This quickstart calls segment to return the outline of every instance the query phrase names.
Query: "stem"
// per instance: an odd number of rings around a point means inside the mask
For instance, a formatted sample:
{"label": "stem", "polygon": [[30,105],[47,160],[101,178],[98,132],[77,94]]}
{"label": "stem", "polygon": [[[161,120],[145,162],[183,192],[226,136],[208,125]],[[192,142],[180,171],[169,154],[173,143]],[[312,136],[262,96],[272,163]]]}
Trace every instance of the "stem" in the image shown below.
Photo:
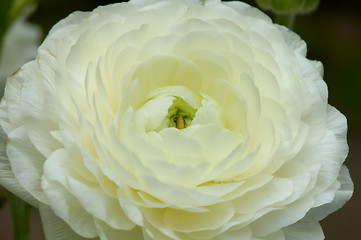
{"label": "stem", "polygon": [[290,29],[292,29],[295,21],[296,15],[297,14],[279,14],[275,16],[275,22],[281,25],[287,26]]}
{"label": "stem", "polygon": [[11,193],[9,193],[9,199],[10,207],[13,223],[13,228],[15,240],[29,240],[30,228],[30,218],[32,210],[32,206],[22,200]]}
{"label": "stem", "polygon": [[4,191],[0,185],[0,210],[2,210],[2,209],[5,205],[7,201],[7,195],[5,191],[5,189]]}

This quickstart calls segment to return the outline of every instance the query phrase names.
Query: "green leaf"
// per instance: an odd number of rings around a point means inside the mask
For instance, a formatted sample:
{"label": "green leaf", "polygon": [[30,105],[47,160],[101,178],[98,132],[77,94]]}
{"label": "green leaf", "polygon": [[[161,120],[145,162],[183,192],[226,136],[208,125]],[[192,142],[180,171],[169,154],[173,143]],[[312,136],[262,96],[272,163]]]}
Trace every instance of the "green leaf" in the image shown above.
{"label": "green leaf", "polygon": [[14,21],[19,14],[23,11],[25,7],[31,4],[33,4],[37,2],[37,0],[11,0],[13,3],[9,12],[8,13],[8,18],[10,22]]}
{"label": "green leaf", "polygon": [[272,5],[273,9],[276,13],[283,14],[290,14],[299,12],[304,4],[304,0],[271,0]]}
{"label": "green leaf", "polygon": [[30,228],[30,218],[32,210],[33,207],[13,194],[9,193],[9,199],[10,207],[13,223],[13,228],[15,239],[16,240],[29,240]]}
{"label": "green leaf", "polygon": [[304,14],[309,13],[313,11],[317,8],[319,4],[319,0],[256,0],[256,3],[264,10],[272,11],[274,13],[280,15],[285,15]]}
{"label": "green leaf", "polygon": [[7,29],[10,24],[8,17],[8,15],[10,11],[13,4],[14,0],[3,0],[1,4],[0,11],[0,51],[2,46],[2,41],[4,36]]}
{"label": "green leaf", "polygon": [[256,0],[256,4],[262,8],[262,9],[267,10],[271,10],[272,8],[271,0]]}

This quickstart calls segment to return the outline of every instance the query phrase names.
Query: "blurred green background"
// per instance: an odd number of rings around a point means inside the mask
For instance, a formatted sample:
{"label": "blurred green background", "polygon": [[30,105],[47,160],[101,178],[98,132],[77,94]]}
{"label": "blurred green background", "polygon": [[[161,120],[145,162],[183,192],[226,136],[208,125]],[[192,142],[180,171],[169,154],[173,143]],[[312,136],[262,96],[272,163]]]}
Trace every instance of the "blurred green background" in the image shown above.
{"label": "blurred green background", "polygon": [[[300,35],[308,44],[308,58],[321,61],[324,66],[324,79],[328,85],[329,91],[329,103],[341,111],[348,119],[349,126],[348,139],[350,147],[350,153],[346,163],[349,168],[355,184],[355,190],[353,198],[348,202],[344,208],[325,219],[321,223],[324,229],[327,240],[357,240],[361,239],[361,163],[360,159],[361,155],[361,65],[361,10],[359,1],[346,0],[342,1],[330,0],[321,0],[320,4],[316,11],[305,15],[298,15],[294,23],[294,31]],[[104,0],[40,0],[37,9],[28,20],[41,26],[45,34],[57,22],[75,10],[90,11],[99,5],[103,5],[120,1]],[[5,209],[0,214],[0,239],[12,239],[9,215]],[[44,239],[41,230],[38,213],[34,211],[32,226],[32,239]],[[1,0],[0,13],[0,30],[5,24],[4,16],[7,2],[12,0]],[[255,0],[246,0],[250,4],[256,6]],[[272,16],[272,12],[267,13]]]}

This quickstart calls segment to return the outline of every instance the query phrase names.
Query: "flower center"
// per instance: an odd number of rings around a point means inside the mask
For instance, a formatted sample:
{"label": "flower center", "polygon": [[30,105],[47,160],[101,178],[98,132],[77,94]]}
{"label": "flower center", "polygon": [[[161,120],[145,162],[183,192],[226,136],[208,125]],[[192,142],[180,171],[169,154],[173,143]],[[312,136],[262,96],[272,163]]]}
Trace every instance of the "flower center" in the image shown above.
{"label": "flower center", "polygon": [[136,111],[134,121],[138,127],[139,131],[149,132],[152,131],[159,132],[167,128],[175,128],[179,130],[185,129],[194,125],[215,124],[222,128],[224,127],[223,120],[223,110],[216,101],[209,96],[204,94],[194,92],[183,86],[169,86],[158,88],[147,94],[145,103]]}
{"label": "flower center", "polygon": [[169,122],[168,127],[175,127],[178,129],[183,129],[191,124],[197,110],[193,108],[185,101],[181,98],[176,96],[172,96],[176,98],[173,102],[172,106],[168,109],[168,114],[167,118],[169,118]]}
{"label": "flower center", "polygon": [[185,128],[185,124],[184,120],[182,116],[179,116],[175,122],[176,124],[176,128],[179,129],[183,129]]}

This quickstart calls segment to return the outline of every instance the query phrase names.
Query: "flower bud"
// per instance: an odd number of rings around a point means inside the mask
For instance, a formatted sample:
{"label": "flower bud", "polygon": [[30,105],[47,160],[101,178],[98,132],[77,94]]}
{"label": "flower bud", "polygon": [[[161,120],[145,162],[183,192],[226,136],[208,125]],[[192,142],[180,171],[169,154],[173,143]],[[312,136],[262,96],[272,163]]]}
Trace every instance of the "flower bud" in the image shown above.
{"label": "flower bud", "polygon": [[256,0],[256,2],[259,6],[265,10],[268,10],[274,12],[274,13],[283,15],[288,14],[304,14],[309,13],[313,11],[317,8],[319,4],[319,0]]}

